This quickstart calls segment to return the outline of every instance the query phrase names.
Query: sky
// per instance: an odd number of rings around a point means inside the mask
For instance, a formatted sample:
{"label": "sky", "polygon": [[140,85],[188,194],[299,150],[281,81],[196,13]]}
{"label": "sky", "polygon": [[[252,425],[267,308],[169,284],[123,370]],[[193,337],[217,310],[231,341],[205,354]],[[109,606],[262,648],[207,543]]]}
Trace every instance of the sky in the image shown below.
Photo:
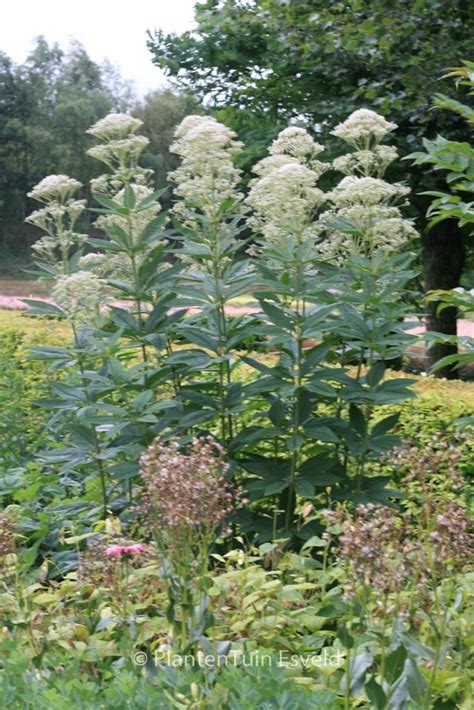
{"label": "sky", "polygon": [[35,37],[42,34],[50,43],[58,42],[65,50],[72,39],[79,40],[93,60],[100,63],[105,58],[119,67],[123,78],[135,81],[138,92],[142,94],[164,84],[165,79],[161,71],[151,63],[151,56],[146,46],[146,31],[161,28],[166,31],[180,33],[193,27],[193,10],[196,0],[12,0],[2,14],[0,25],[0,49],[10,56],[17,63],[23,62],[32,46]]}

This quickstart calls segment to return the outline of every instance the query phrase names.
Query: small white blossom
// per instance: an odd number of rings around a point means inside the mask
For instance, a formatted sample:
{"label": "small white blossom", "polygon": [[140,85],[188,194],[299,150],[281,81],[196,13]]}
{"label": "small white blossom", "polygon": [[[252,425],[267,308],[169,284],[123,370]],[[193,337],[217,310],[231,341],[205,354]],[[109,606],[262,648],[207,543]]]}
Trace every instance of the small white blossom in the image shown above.
{"label": "small white blossom", "polygon": [[337,125],[331,132],[331,134],[348,142],[357,146],[361,144],[367,145],[368,141],[372,139],[379,142],[390,132],[397,128],[397,124],[387,121],[384,117],[369,109],[358,109],[351,114],[345,121]]}
{"label": "small white blossom", "polygon": [[101,140],[109,141],[110,140],[118,140],[126,138],[130,134],[134,133],[144,124],[141,120],[124,113],[111,113],[98,121],[89,128],[86,132]]}
{"label": "small white blossom", "polygon": [[79,181],[64,175],[49,175],[42,180],[28,193],[28,197],[41,202],[57,201],[56,202],[62,203],[70,199],[74,194],[82,185]]}

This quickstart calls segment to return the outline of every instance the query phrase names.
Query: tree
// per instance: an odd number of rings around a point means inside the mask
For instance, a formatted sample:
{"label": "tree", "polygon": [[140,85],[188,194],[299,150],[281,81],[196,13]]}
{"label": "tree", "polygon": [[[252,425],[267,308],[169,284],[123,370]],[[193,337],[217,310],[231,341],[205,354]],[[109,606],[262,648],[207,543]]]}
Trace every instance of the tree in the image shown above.
{"label": "tree", "polygon": [[95,160],[84,154],[91,141],[84,133],[89,126],[112,110],[123,110],[131,106],[133,96],[129,86],[121,80],[116,70],[108,63],[104,68],[93,62],[79,42],[74,42],[66,53],[56,44],[50,46],[43,37],[38,37],[32,51],[22,65],[16,66],[7,55],[0,53],[0,224],[4,254],[21,251],[32,234],[24,225],[24,219],[31,206],[25,194],[47,173],[74,174],[85,186],[100,170]]}
{"label": "tree", "polygon": [[[414,159],[416,165],[429,165],[446,176],[446,181],[450,188],[450,193],[436,191],[428,194],[435,198],[426,215],[430,220],[427,232],[441,224],[448,228],[457,223],[464,230],[469,238],[474,234],[474,203],[469,199],[474,192],[474,147],[472,142],[447,140],[444,136],[439,136],[434,140],[423,139],[423,151],[413,153],[410,157]],[[458,307],[470,309],[474,302],[472,292],[450,291],[450,283],[443,288],[439,278],[435,292],[430,295],[428,312],[437,318],[441,318]],[[447,374],[453,366],[460,362],[472,362],[472,353],[458,356],[454,345],[450,343],[453,353],[448,353],[446,346],[437,358],[438,351],[444,344],[442,339],[429,349],[437,370]],[[471,106],[450,98],[442,94],[437,94],[434,101],[437,108],[449,110],[462,117],[471,131],[474,126],[474,110]],[[455,77],[458,85],[468,86],[470,96],[474,89],[474,62],[464,61],[462,67],[452,68],[447,77]],[[426,283],[426,289],[431,291],[430,284]],[[449,335],[448,331],[441,331]],[[440,299],[443,303],[440,308]]]}
{"label": "tree", "polygon": [[[387,116],[399,125],[398,146],[402,155],[419,148],[422,137],[435,137],[438,132],[452,140],[463,140],[466,125],[457,114],[431,111],[431,97],[436,91],[438,77],[446,66],[457,64],[473,51],[474,5],[461,0],[340,0],[329,3],[324,0],[209,0],[196,6],[197,29],[179,36],[158,31],[148,41],[155,63],[180,85],[190,89],[211,107],[224,111],[222,117],[242,134],[253,134],[257,145],[269,141],[280,127],[291,121],[300,121],[316,132],[326,133],[328,126],[340,121],[353,110],[365,106]],[[413,202],[423,236],[424,279],[431,289],[458,286],[464,263],[464,246],[461,232],[454,223],[449,228],[444,224],[427,234],[425,214],[428,203],[426,197],[417,197]],[[410,178],[414,194],[440,186],[436,176],[426,176],[425,171],[414,169]],[[430,327],[443,332],[456,332],[456,311],[449,311],[440,319],[436,313],[430,313]]]}

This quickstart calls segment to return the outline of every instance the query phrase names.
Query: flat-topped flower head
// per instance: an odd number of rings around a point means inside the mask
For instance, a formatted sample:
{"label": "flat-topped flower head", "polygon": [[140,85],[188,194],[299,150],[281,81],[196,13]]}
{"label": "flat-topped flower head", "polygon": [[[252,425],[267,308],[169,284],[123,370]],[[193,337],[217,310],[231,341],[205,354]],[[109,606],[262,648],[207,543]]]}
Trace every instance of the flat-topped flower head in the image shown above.
{"label": "flat-topped flower head", "polygon": [[345,121],[337,125],[331,132],[331,134],[348,142],[357,146],[361,144],[365,145],[372,139],[378,143],[390,132],[397,128],[397,124],[387,121],[384,117],[369,109],[358,109],[351,114]]}
{"label": "flat-topped flower head", "polygon": [[141,120],[124,113],[111,113],[98,121],[89,128],[86,132],[103,141],[118,140],[125,139],[131,134],[135,133],[143,124]]}
{"label": "flat-topped flower head", "polygon": [[283,154],[274,154],[266,157],[259,161],[252,169],[255,174],[262,177],[277,169],[289,164],[299,164],[299,162],[296,158]]}
{"label": "flat-topped flower head", "polygon": [[199,115],[194,115],[194,114],[185,117],[177,127],[174,134],[175,139],[183,138],[187,133],[191,130],[199,126],[204,122],[208,120],[210,117]]}
{"label": "flat-topped flower head", "polygon": [[209,159],[213,156],[213,152],[220,148],[223,152],[222,157],[232,154],[238,151],[242,144],[235,140],[236,135],[234,131],[229,128],[212,117],[204,116],[196,116],[192,115],[185,118],[177,128],[175,134],[176,140],[171,146],[170,150],[179,155],[187,158],[202,157],[202,152],[207,147]]}
{"label": "flat-topped flower head", "polygon": [[329,200],[337,207],[344,207],[356,204],[371,205],[376,205],[382,202],[386,202],[409,194],[409,188],[395,184],[391,184],[381,179],[370,177],[358,177],[350,175],[344,178],[328,195]]}
{"label": "flat-topped flower head", "polygon": [[66,175],[49,175],[42,180],[28,193],[28,197],[44,203],[52,201],[63,203],[72,198],[75,193],[82,185],[79,181]]}
{"label": "flat-topped flower head", "polygon": [[278,136],[273,142],[269,150],[271,155],[276,155],[285,154],[293,157],[302,162],[314,157],[324,150],[323,146],[315,142],[306,130],[300,127],[294,126],[290,126],[280,132]]}

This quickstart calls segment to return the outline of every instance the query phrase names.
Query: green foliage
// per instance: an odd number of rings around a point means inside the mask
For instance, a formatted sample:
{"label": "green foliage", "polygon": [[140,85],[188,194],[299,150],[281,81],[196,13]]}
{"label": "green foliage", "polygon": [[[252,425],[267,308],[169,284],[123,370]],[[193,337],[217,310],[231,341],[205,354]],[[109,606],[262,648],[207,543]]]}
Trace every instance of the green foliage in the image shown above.
{"label": "green foliage", "polygon": [[[31,338],[26,338],[24,333],[13,328],[0,329],[0,470],[4,475],[11,468],[18,467],[32,460],[37,451],[45,441],[45,431],[46,420],[44,411],[34,406],[34,402],[46,396],[45,368],[39,364],[33,365],[28,359],[28,346],[32,344]],[[37,335],[41,340],[47,335],[43,327]]]}
{"label": "green foliage", "polygon": [[[427,211],[430,227],[447,220],[454,220],[466,233],[469,238],[474,232],[474,202],[469,199],[474,193],[474,147],[472,142],[449,140],[439,134],[435,140],[423,139],[424,151],[411,154],[408,158],[412,158],[415,165],[432,165],[434,171],[443,171],[446,182],[451,187],[451,192],[430,191],[425,194],[435,198]],[[452,290],[438,289],[431,291],[428,295],[428,300],[440,315],[448,309],[472,310],[474,306],[473,292],[458,288]],[[437,361],[433,368],[434,372],[453,365],[457,366],[474,363],[473,338],[460,340],[437,333],[429,333],[431,343],[449,343],[467,345],[467,352],[450,354]],[[461,117],[471,129],[474,125],[474,111],[471,106],[441,94],[437,94],[434,101],[436,108],[443,109]],[[462,67],[452,67],[447,77],[456,77],[456,84],[468,87],[468,96],[474,95],[474,62],[464,61]]]}
{"label": "green foliage", "polygon": [[[422,135],[441,131],[454,139],[462,129],[455,117],[429,112],[431,97],[437,90],[436,79],[446,66],[455,65],[462,56],[469,56],[472,49],[473,10],[469,4],[443,0],[393,1],[379,0],[330,3],[319,0],[276,2],[272,0],[255,0],[244,2],[209,0],[197,5],[195,12],[197,28],[179,35],[157,31],[150,37],[149,46],[155,61],[171,78],[190,89],[201,99],[205,96],[216,108],[223,108],[232,125],[245,125],[262,135],[286,124],[289,118],[305,119],[312,125],[338,122],[357,107],[369,107],[389,116],[400,125],[403,146],[417,147]],[[268,116],[274,124],[268,127]]]}
{"label": "green foliage", "polygon": [[[427,215],[430,219],[429,226],[447,219],[455,219],[461,227],[468,227],[468,233],[472,233],[474,227],[468,226],[474,224],[474,210],[472,201],[467,203],[463,198],[466,192],[468,198],[474,191],[474,147],[471,143],[450,140],[440,135],[434,140],[423,139],[424,151],[411,154],[408,158],[412,158],[415,165],[433,165],[433,170],[446,172],[445,180],[451,188],[451,193],[430,192],[424,193],[436,197],[429,209]],[[458,115],[466,121],[469,126],[474,126],[474,110],[468,105],[438,93],[434,100],[435,107]],[[474,92],[474,62],[464,61],[464,67],[452,68],[447,77],[455,77],[458,85],[468,86],[470,97]]]}

